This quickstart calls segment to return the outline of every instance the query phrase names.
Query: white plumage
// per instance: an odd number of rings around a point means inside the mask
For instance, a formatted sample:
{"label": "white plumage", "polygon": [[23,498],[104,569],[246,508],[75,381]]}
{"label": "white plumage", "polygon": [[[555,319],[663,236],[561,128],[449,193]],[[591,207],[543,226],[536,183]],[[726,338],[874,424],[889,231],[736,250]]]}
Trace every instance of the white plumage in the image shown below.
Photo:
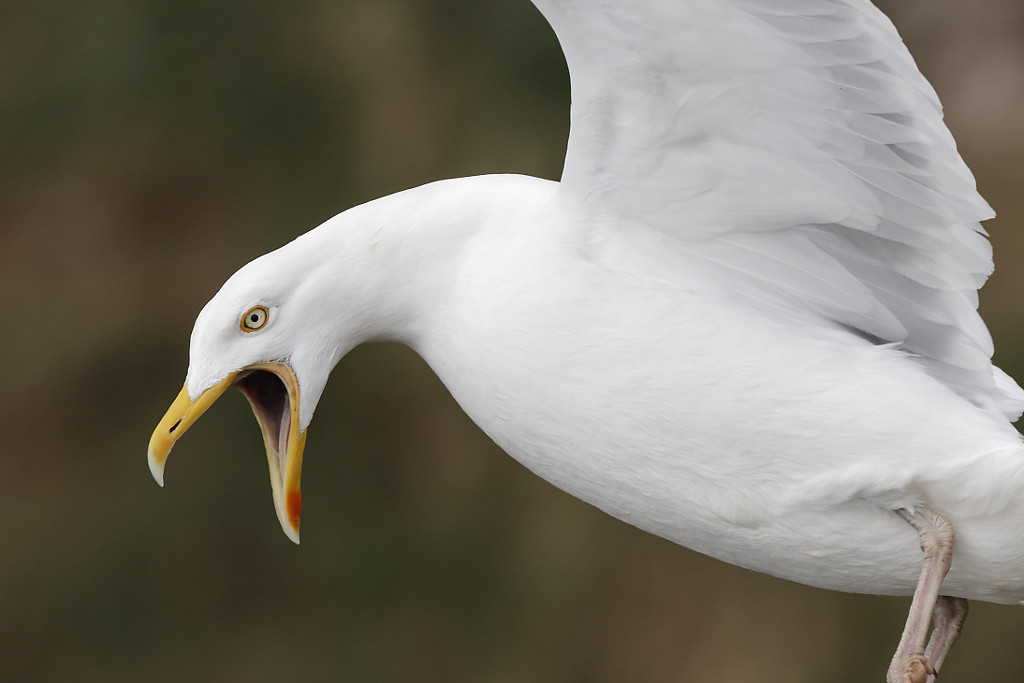
{"label": "white plumage", "polygon": [[[977,313],[976,291],[992,270],[991,252],[977,222],[992,217],[943,122],[937,96],[920,73],[890,22],[868,2],[702,0],[670,4],[651,0],[637,3],[552,1],[538,3],[556,30],[570,65],[573,93],[572,130],[562,182],[596,211],[630,219],[630,231],[655,233],[638,241],[632,233],[614,244],[627,251],[642,249],[633,267],[669,279],[695,268],[736,297],[804,316],[808,311],[900,346],[926,359],[929,370],[971,401],[1020,416],[1024,394],[1010,382],[992,380],[992,343]],[[622,257],[616,249],[609,264]]]}
{"label": "white plumage", "polygon": [[[921,549],[907,511],[926,511],[948,520],[957,533],[952,566],[940,594],[1010,603],[1024,601],[1024,446],[1010,423],[1024,410],[1024,391],[991,363],[992,341],[977,311],[977,290],[992,270],[991,250],[978,222],[992,216],[942,120],[940,104],[888,20],[866,0],[536,0],[565,50],[572,83],[571,134],[561,183],[516,176],[488,176],[439,182],[353,208],[236,273],[200,314],[193,333],[187,386],[154,435],[150,462],[159,474],[170,446],[224,387],[240,382],[261,417],[281,524],[297,540],[298,469],[293,461],[331,369],[352,347],[373,338],[404,341],[424,357],[470,416],[508,453],[547,480],[627,522],[728,562],[817,586],[856,592],[912,594],[921,571]],[[237,322],[256,305],[268,311],[266,327],[252,333]]]}

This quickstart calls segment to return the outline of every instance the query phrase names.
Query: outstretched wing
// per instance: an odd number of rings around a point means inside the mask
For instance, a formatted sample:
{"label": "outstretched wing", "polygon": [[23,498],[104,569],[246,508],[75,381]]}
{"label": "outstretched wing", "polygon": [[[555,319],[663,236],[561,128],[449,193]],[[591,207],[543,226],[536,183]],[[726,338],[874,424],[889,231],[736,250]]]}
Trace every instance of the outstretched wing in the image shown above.
{"label": "outstretched wing", "polygon": [[977,290],[992,271],[991,248],[978,222],[992,216],[944,123],[938,98],[913,61],[890,21],[867,0],[534,0],[556,32],[566,56],[572,83],[571,131],[561,185],[589,204],[595,214],[617,218],[623,229],[603,241],[603,256],[623,267],[643,268],[668,279],[685,268],[752,302],[795,316],[814,315],[919,356],[932,373],[970,401],[1015,419],[1024,407],[1024,391],[991,363],[992,341],[977,311]]}

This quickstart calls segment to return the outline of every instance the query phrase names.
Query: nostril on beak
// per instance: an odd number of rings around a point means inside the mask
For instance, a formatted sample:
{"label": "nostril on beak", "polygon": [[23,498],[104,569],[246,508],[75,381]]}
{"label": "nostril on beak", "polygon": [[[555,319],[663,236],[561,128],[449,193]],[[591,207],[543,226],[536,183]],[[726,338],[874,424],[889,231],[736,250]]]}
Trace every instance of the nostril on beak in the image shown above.
{"label": "nostril on beak", "polygon": [[181,423],[182,419],[178,419],[169,429],[169,433],[173,433]]}

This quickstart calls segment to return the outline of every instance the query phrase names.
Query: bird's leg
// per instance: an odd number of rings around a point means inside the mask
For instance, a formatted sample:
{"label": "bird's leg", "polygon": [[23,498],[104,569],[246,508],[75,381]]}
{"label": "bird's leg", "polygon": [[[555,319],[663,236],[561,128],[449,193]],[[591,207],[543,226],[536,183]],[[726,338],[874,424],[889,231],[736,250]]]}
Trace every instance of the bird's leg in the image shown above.
{"label": "bird's leg", "polygon": [[[901,509],[894,511],[918,532],[924,558],[921,571],[901,640],[887,672],[887,683],[926,683],[936,671],[935,664],[930,662],[926,654],[925,644],[932,615],[936,610],[941,584],[949,570],[952,558],[954,535],[952,527],[944,517],[927,510],[912,510]],[[952,631],[958,632],[962,617],[957,625],[955,615],[945,616],[947,607],[959,608],[954,604],[950,605],[944,598],[941,615],[944,633],[939,633],[940,638],[929,644],[928,651],[944,658],[955,636]]]}
{"label": "bird's leg", "polygon": [[939,596],[937,600],[934,612],[934,627],[925,651],[925,658],[937,673],[947,654],[959,635],[968,613],[968,600],[959,597]]}

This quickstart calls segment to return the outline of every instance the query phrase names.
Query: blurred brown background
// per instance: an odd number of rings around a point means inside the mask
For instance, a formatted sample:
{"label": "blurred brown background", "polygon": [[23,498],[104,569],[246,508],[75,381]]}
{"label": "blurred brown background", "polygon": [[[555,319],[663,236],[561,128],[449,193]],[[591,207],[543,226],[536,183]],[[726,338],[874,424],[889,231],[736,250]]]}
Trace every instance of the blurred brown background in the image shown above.
{"label": "blurred brown background", "polygon": [[[94,0],[88,3],[0,1],[0,290],[9,309],[0,342],[5,368],[0,409],[0,679],[15,681],[470,681],[474,682],[881,681],[910,601],[813,590],[727,566],[622,525],[535,478],[494,447],[459,410],[426,366],[406,348],[382,345],[359,348],[337,368],[310,431],[304,475],[303,546],[291,546],[274,518],[260,434],[242,398],[232,393],[199,422],[174,452],[163,491],[151,480],[144,457],[150,432],[182,384],[191,320],[231,271],[351,205],[436,178],[509,171],[557,178],[567,132],[568,78],[554,37],[528,0],[399,0],[203,2],[196,0]],[[1004,369],[1024,379],[1024,326],[1018,304],[1024,280],[1024,4],[1017,0],[886,0],[886,8],[946,104],[948,121],[998,218],[987,225],[996,248],[997,272],[984,292],[983,305]],[[1024,679],[1024,609],[975,604],[964,635],[942,675],[945,682]]]}

